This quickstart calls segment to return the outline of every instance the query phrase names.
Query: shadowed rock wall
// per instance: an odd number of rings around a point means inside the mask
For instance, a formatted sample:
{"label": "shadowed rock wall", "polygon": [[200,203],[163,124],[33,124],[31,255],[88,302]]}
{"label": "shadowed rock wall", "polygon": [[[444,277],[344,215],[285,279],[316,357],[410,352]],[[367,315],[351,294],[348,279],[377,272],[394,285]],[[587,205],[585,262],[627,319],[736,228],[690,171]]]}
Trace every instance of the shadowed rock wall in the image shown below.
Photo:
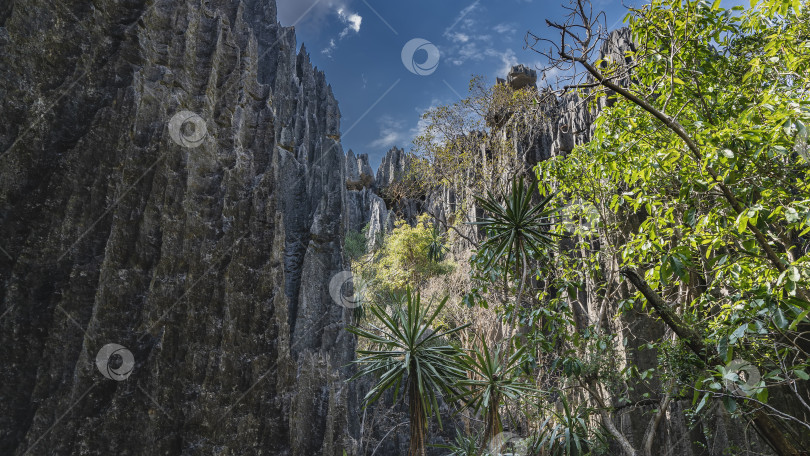
{"label": "shadowed rock wall", "polygon": [[[331,301],[327,284],[334,273],[343,269],[342,242],[345,226],[345,159],[339,141],[339,109],[323,74],[312,67],[304,48],[298,53],[293,30],[277,25],[274,0],[127,0],[69,1],[11,0],[0,8],[0,249],[0,454],[150,454],[206,454],[339,455],[351,449],[359,427],[354,386],[344,384],[355,341],[343,328],[350,312]],[[96,366],[97,353],[110,342],[124,347],[101,364],[109,379]]]}

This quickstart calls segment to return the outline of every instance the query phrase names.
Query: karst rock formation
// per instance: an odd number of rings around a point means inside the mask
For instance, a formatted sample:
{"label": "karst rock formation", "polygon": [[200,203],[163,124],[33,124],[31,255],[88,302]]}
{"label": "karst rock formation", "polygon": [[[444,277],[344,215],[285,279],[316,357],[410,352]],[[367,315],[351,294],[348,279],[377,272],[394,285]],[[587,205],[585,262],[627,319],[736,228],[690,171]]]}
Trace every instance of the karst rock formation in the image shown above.
{"label": "karst rock formation", "polygon": [[[323,73],[313,68],[305,49],[298,50],[293,28],[278,25],[274,0],[100,0],[92,2],[55,2],[28,0],[0,4],[0,301],[0,455],[124,455],[201,454],[342,455],[359,432],[358,404],[353,384],[346,384],[356,341],[344,329],[351,311],[334,303],[328,289],[331,277],[345,268],[341,247],[346,225],[345,157],[340,142],[340,112]],[[99,354],[109,354],[108,365],[96,365]]]}
{"label": "karst rock formation", "polygon": [[[12,0],[0,4],[0,341],[0,455],[328,455],[359,454],[370,446],[360,436],[384,442],[378,454],[401,454],[407,446],[407,429],[398,425],[406,410],[393,408],[390,396],[364,413],[359,403],[370,381],[350,383],[356,340],[345,329],[354,311],[336,304],[333,279],[347,268],[342,245],[347,232],[364,230],[370,243],[400,218],[411,220],[426,209],[445,221],[463,196],[441,189],[415,200],[385,202],[386,190],[406,175],[409,157],[403,149],[391,148],[375,175],[365,154],[344,153],[340,141],[340,111],[323,73],[314,68],[304,47],[298,48],[293,28],[277,24],[275,0],[98,0],[91,2]],[[572,95],[550,101],[544,122],[526,124],[527,135],[510,135],[508,122],[501,130],[528,167],[588,141],[595,113]],[[656,445],[682,455],[700,454],[700,429],[690,429],[684,411],[689,405],[677,401],[658,434]],[[715,434],[711,455],[728,443],[743,444],[739,427],[721,412],[702,425]],[[616,423],[626,434],[639,437],[654,406],[646,404],[633,411],[616,410]],[[625,323],[633,332],[655,338],[663,328],[644,315],[631,315]],[[504,82],[518,89],[535,87],[537,76],[532,68],[517,66]],[[601,52],[619,59],[631,41],[625,29],[610,35]],[[626,354],[642,368],[655,364],[655,356],[631,344]],[[587,296],[580,296],[583,316],[591,312]],[[363,429],[376,422],[389,428]]]}

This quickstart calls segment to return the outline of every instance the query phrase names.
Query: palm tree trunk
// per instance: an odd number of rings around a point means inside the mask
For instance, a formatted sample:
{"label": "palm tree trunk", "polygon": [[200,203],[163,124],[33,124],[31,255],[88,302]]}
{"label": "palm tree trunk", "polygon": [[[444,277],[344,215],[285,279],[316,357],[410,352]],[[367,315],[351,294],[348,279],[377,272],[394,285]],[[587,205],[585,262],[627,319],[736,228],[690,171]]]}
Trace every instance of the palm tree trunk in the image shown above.
{"label": "palm tree trunk", "polygon": [[409,456],[425,456],[425,432],[424,413],[422,399],[418,389],[417,382],[413,379],[409,379],[408,384],[410,420],[410,433]]}
{"label": "palm tree trunk", "polygon": [[517,332],[518,318],[519,312],[526,281],[527,270],[528,270],[526,258],[522,257],[522,264],[519,268],[520,282],[512,317],[510,324],[510,339],[514,337]]}
{"label": "palm tree trunk", "polygon": [[502,425],[498,409],[500,401],[500,394],[495,393],[491,399],[491,405],[487,411],[486,422],[486,428],[484,437],[484,441],[487,445],[493,441],[494,437],[502,432]]}

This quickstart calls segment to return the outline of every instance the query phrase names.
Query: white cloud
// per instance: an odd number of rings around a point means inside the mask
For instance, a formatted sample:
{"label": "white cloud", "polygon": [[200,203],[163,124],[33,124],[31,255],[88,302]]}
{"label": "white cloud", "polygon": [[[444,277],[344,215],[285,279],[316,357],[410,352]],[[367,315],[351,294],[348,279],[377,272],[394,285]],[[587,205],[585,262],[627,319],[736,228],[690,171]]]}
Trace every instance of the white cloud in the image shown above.
{"label": "white cloud", "polygon": [[443,36],[448,42],[441,47],[442,56],[445,62],[455,66],[460,66],[470,62],[480,62],[487,58],[485,50],[493,47],[494,41],[492,34],[482,33],[483,30],[492,30],[499,31],[498,27],[485,26],[486,20],[486,8],[477,1],[459,12],[451,26],[444,31]]}
{"label": "white cloud", "polygon": [[458,54],[461,60],[465,61],[470,60],[475,60],[473,61],[482,60],[484,56],[479,49],[478,45],[475,43],[467,43],[459,49]]}
{"label": "white cloud", "polygon": [[337,42],[345,38],[350,32],[359,33],[362,22],[362,17],[358,14],[347,11],[346,7],[341,6],[336,9],[337,18],[346,26],[338,35],[337,40],[334,38],[330,39],[329,44],[326,48],[322,49],[320,52],[330,58],[337,48]]}
{"label": "white cloud", "polygon": [[515,24],[509,23],[501,23],[496,25],[493,29],[496,33],[503,35],[509,35],[514,34],[517,30]]}
{"label": "white cloud", "polygon": [[338,16],[343,23],[346,24],[346,28],[345,28],[340,32],[339,37],[341,39],[345,37],[350,31],[354,31],[355,33],[359,33],[361,26],[362,21],[362,17],[355,13],[350,12],[346,12],[344,8],[339,8],[337,11]]}
{"label": "white cloud", "polygon": [[403,136],[399,132],[393,131],[386,131],[385,133],[381,132],[381,136],[377,139],[370,143],[369,146],[376,149],[387,149],[398,145],[399,142],[403,140]]}
{"label": "white cloud", "polygon": [[404,142],[409,140],[407,132],[404,122],[400,120],[396,120],[392,117],[388,115],[384,115],[377,120],[380,130],[379,137],[369,144],[370,148],[380,149],[389,148],[396,145],[401,147]]}
{"label": "white cloud", "polygon": [[472,27],[475,23],[475,21],[469,18],[465,20],[466,16],[477,8],[480,0],[476,0],[475,2],[461,10],[458,15],[455,21],[444,31],[444,35],[448,36],[451,32],[459,23],[463,21],[462,26],[465,27]]}

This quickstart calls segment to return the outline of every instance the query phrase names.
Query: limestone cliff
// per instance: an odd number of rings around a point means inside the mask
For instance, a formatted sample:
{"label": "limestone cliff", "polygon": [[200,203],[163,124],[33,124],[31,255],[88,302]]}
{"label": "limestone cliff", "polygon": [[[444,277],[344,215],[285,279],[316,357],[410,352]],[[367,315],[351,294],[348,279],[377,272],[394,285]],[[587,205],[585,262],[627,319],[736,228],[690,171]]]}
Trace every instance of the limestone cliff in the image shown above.
{"label": "limestone cliff", "polygon": [[[345,229],[345,160],[339,140],[340,113],[323,73],[313,68],[303,47],[298,53],[294,31],[277,24],[274,0],[100,0],[93,2],[11,1],[0,6],[0,277],[0,454],[62,454],[113,455],[207,454],[338,455],[351,450],[359,425],[354,387],[343,382],[356,341],[343,329],[350,311],[334,304],[327,289],[331,276],[344,268],[341,245]],[[100,350],[111,342],[123,347],[116,352]]]}

